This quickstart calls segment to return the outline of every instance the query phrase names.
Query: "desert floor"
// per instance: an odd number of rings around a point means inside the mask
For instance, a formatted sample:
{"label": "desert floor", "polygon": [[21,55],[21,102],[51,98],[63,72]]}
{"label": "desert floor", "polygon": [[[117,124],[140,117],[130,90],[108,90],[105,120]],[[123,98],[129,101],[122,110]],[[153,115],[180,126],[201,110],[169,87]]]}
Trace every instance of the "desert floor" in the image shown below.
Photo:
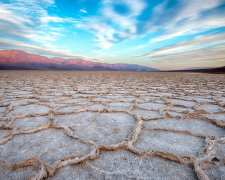
{"label": "desert floor", "polygon": [[68,179],[171,179],[224,179],[225,175],[225,75],[194,73],[154,72],[98,72],[76,71],[0,71],[0,179],[51,179],[55,180]]}

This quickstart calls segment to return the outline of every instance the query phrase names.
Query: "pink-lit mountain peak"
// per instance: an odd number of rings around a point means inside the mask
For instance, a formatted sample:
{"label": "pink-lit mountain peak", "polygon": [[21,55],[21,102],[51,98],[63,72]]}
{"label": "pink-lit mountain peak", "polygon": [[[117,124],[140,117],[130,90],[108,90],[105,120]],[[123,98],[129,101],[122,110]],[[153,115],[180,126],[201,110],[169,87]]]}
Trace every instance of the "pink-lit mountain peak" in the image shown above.
{"label": "pink-lit mountain peak", "polygon": [[88,61],[81,59],[66,59],[58,57],[49,58],[47,57],[35,54],[27,53],[22,51],[12,50],[4,50],[0,51],[0,69],[54,69],[75,70],[111,70],[132,71],[158,71],[158,69],[155,69],[150,67],[142,66],[134,64],[124,64],[120,63],[116,64],[112,64],[97,62]]}

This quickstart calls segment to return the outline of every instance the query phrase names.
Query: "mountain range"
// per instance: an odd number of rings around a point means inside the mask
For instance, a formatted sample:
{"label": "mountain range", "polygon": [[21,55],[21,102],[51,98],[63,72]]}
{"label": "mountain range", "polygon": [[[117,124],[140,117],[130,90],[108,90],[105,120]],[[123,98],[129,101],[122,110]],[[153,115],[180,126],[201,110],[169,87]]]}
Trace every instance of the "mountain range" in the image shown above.
{"label": "mountain range", "polygon": [[11,50],[1,50],[0,53],[0,69],[14,69],[47,70],[102,70],[123,71],[159,71],[159,69],[152,68],[150,67],[142,66],[135,64],[127,64],[123,63],[111,64],[106,63],[98,62],[87,61],[82,59],[68,59],[56,57],[50,58],[43,56],[35,54],[27,53],[23,51]]}

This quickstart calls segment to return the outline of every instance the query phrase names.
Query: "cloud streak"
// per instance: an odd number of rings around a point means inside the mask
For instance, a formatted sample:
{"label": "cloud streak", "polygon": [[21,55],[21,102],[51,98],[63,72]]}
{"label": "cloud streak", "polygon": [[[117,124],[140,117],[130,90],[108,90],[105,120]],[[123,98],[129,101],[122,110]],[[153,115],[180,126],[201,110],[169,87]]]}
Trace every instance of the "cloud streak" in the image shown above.
{"label": "cloud streak", "polygon": [[46,48],[34,45],[29,44],[19,41],[12,40],[8,40],[0,38],[0,49],[15,50],[20,50],[35,53],[50,56],[60,57],[67,58],[80,58],[86,60],[90,60],[103,61],[102,59],[94,57],[89,57],[87,56],[70,53],[69,51],[57,50],[59,49]]}
{"label": "cloud streak", "polygon": [[201,48],[205,46],[214,46],[222,44],[220,43],[225,43],[225,34],[223,31],[222,33],[212,34],[203,36],[199,36],[191,40],[186,41],[172,45],[158,49],[152,51],[148,53],[140,55],[136,55],[132,57],[142,57],[149,56],[151,57],[159,55],[167,55],[175,53],[178,51],[180,52],[184,52],[190,49],[196,49]]}
{"label": "cloud streak", "polygon": [[186,51],[184,52],[180,52],[168,54],[164,54],[152,57],[151,58],[151,62],[148,64],[154,65],[157,67],[165,67],[160,69],[178,69],[190,67],[202,67],[209,66],[216,67],[225,66],[224,59],[225,59],[225,55],[224,53],[225,49],[225,45],[219,45],[221,46],[206,48],[202,48],[191,50]]}
{"label": "cloud streak", "polygon": [[[70,18],[63,18],[55,16],[50,16],[46,9],[54,4],[54,0],[35,0],[31,1],[27,0],[15,0],[10,3],[0,3],[0,34],[2,37],[19,40],[39,42],[45,43],[50,40],[54,40],[57,38],[57,34],[54,34],[54,38],[50,33],[55,31],[50,29],[48,23],[75,23],[77,20]],[[46,28],[48,29],[49,33],[42,31]]]}
{"label": "cloud streak", "polygon": [[[154,22],[149,24],[147,25],[155,27],[152,29],[163,29],[164,33],[158,37],[152,39],[148,42],[152,43],[169,39],[180,36],[194,34],[206,31],[210,29],[217,28],[225,26],[225,17],[221,16],[221,13],[224,13],[224,10],[219,10],[215,11],[215,9],[221,5],[223,1],[219,0],[213,0],[215,1],[207,0],[195,0],[189,1],[181,0],[178,5],[173,12],[175,16],[168,15],[172,12],[165,7],[164,5],[157,14],[156,12],[155,18]],[[156,21],[161,21],[162,15],[167,16],[171,18],[159,25],[153,23]]]}
{"label": "cloud streak", "polygon": [[134,58],[149,57],[149,65],[153,65],[157,68],[164,67],[164,69],[178,69],[190,67],[196,67],[213,66],[211,67],[218,66],[225,66],[225,60],[224,62],[225,56],[225,32],[213,34],[203,36],[199,36],[191,40],[179,43],[165,47],[157,49],[145,54],[140,55],[132,56]]}

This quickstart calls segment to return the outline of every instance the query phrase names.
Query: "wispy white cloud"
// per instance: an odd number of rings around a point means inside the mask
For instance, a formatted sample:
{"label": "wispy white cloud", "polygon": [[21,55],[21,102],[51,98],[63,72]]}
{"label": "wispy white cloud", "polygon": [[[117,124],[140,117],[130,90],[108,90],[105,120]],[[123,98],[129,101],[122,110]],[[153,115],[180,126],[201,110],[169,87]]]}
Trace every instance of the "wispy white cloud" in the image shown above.
{"label": "wispy white cloud", "polygon": [[81,58],[85,60],[90,60],[103,61],[102,59],[94,57],[91,57],[83,55],[74,54],[70,52],[65,50],[61,50],[49,47],[44,47],[28,44],[20,41],[3,39],[4,38],[0,38],[0,49],[15,50],[20,50],[28,52],[40,54],[48,56],[53,56],[67,58]]}
{"label": "wispy white cloud", "polygon": [[62,23],[63,22],[70,22],[77,23],[77,20],[72,18],[62,18],[54,16],[47,16],[49,15],[42,17],[40,19],[42,24],[45,25],[46,25],[50,22]]}
{"label": "wispy white cloud", "polygon": [[[150,39],[151,44],[152,43],[165,40],[184,35],[196,34],[197,33],[203,32],[207,30],[215,28],[224,27],[225,25],[225,18],[217,11],[211,12],[209,12],[215,8],[216,8],[222,4],[222,0],[195,0],[189,1],[181,0],[178,7],[179,9],[174,12],[175,16],[171,17],[168,21],[159,25],[154,22],[148,24],[149,28],[151,26],[155,29],[162,29],[165,31],[162,35],[152,39]],[[162,18],[160,15],[169,13],[167,9],[166,10],[165,1],[157,10],[155,14],[155,21],[157,20],[161,21],[157,17],[158,15],[161,19]],[[203,13],[205,13],[204,15],[203,17]]]}
{"label": "wispy white cloud", "polygon": [[96,39],[93,40],[97,42],[98,42],[96,46],[100,48],[110,48],[112,45],[113,44],[112,41],[117,41],[117,39],[113,37],[114,32],[115,30],[105,23],[93,18],[87,18],[84,20],[88,22],[83,23],[79,23],[78,22],[77,27],[88,31],[96,35]]}
{"label": "wispy white cloud", "polygon": [[104,17],[116,24],[122,29],[118,29],[120,30],[127,36],[129,36],[136,33],[136,18],[143,10],[146,6],[146,4],[141,0],[132,0],[134,1],[126,0],[120,1],[122,5],[127,7],[128,11],[126,14],[122,14],[116,11],[115,12],[114,6],[118,4],[114,2],[116,1],[108,0],[104,0],[103,2],[104,6],[102,10],[102,15],[103,13]]}
{"label": "wispy white cloud", "polygon": [[211,67],[218,66],[225,66],[225,60],[224,62],[225,56],[225,32],[214,34],[199,36],[191,40],[186,41],[154,50],[145,54],[132,56],[134,57],[132,58],[149,57],[148,62],[149,66],[153,65],[155,67],[161,69],[176,69],[190,67],[196,67],[213,66]]}
{"label": "wispy white cloud", "polygon": [[156,68],[167,69],[178,69],[190,67],[201,67],[210,66],[214,67],[225,66],[225,61],[224,63],[225,56],[224,51],[225,53],[225,46],[224,44],[219,46],[207,48],[202,48],[191,50],[186,51],[184,52],[180,52],[168,54],[164,54],[156,56],[151,57],[151,61],[147,64],[151,65],[155,65]]}
{"label": "wispy white cloud", "polygon": [[[53,34],[55,30],[50,28],[48,23],[75,23],[77,20],[70,18],[63,18],[55,16],[50,16],[46,9],[50,6],[54,5],[54,0],[15,0],[9,3],[0,3],[0,34],[2,37],[19,40],[24,39],[24,41],[29,41],[38,42],[43,44],[49,41],[55,40],[61,34]],[[47,34],[45,30],[47,29],[48,33]]]}
{"label": "wispy white cloud", "polygon": [[152,43],[169,39],[180,36],[187,35],[195,34],[206,31],[212,29],[221,27],[225,26],[225,17],[221,16],[217,15],[219,16],[210,17],[206,17],[203,19],[196,20],[185,24],[181,26],[175,27],[168,30],[167,34],[162,35],[158,37],[152,39],[148,42]]}
{"label": "wispy white cloud", "polygon": [[199,36],[191,40],[186,41],[172,45],[168,46],[158,49],[152,51],[148,53],[141,55],[137,55],[132,57],[143,57],[148,56],[152,57],[162,55],[167,55],[172,54],[178,52],[184,52],[191,49],[197,49],[208,46],[214,46],[222,44],[220,43],[225,43],[225,32],[220,33],[207,35],[205,35]]}
{"label": "wispy white cloud", "polygon": [[[78,23],[76,27],[89,31],[95,35],[97,39],[95,40],[99,43],[96,45],[100,48],[110,48],[113,44],[114,43],[122,39],[125,39],[133,36],[136,35],[137,31],[137,22],[136,17],[141,14],[141,13],[146,6],[145,2],[142,0],[133,0],[131,1],[127,0],[123,0],[119,2],[114,1],[110,0],[103,0],[101,9],[98,16],[86,18],[81,22]],[[128,11],[125,15],[115,10],[114,6],[116,6],[117,5],[121,5],[127,8],[129,10]]]}
{"label": "wispy white cloud", "polygon": [[194,0],[190,1],[182,0],[181,3],[182,3],[184,8],[183,8],[173,21],[176,22],[177,22],[184,19],[191,19],[189,20],[197,19],[201,13],[208,10],[216,7],[220,5],[222,1],[220,0]]}
{"label": "wispy white cloud", "polygon": [[84,9],[80,9],[80,12],[83,13],[89,13]]}
{"label": "wispy white cloud", "polygon": [[70,54],[69,52],[53,49],[44,48],[39,46],[28,44],[20,41],[12,40],[8,40],[0,38],[0,49],[14,49],[26,51],[37,53],[53,56],[68,57],[82,57],[84,56]]}

